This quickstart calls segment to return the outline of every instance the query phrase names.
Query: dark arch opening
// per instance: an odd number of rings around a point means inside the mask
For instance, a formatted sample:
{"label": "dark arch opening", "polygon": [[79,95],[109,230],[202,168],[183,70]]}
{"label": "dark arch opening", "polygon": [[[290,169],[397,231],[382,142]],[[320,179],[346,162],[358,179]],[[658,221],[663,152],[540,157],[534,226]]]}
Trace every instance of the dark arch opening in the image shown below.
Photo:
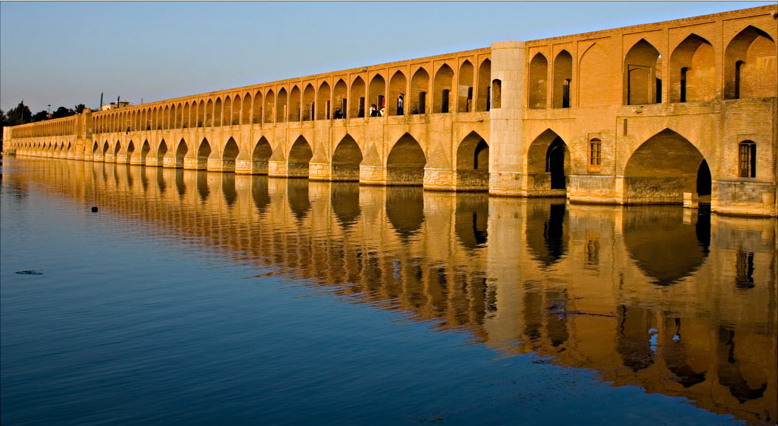
{"label": "dark arch opening", "polygon": [[252,160],[253,164],[252,173],[267,174],[268,172],[268,166],[269,160],[272,155],[272,149],[267,139],[263,136],[256,144],[252,153]]}
{"label": "dark arch opening", "polygon": [[363,159],[361,150],[356,142],[350,135],[346,135],[339,143],[333,154],[332,163],[332,179],[339,181],[359,181],[359,166]]}
{"label": "dark arch opening", "polygon": [[422,185],[424,178],[424,168],[426,164],[426,157],[419,143],[410,135],[405,133],[392,148],[387,159],[387,185]]}
{"label": "dark arch opening", "polygon": [[313,155],[312,150],[310,145],[304,137],[300,136],[296,140],[292,146],[289,153],[288,168],[288,177],[308,177],[309,173],[309,164]]}

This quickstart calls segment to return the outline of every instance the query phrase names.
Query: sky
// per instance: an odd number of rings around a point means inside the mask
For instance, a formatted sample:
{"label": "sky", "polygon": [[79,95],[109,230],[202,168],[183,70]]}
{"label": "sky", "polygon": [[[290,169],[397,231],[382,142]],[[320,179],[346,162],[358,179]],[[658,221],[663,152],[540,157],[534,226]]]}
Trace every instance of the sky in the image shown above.
{"label": "sky", "polygon": [[23,100],[33,112],[83,103],[92,108],[99,106],[101,92],[107,104],[119,97],[134,104],[338,70],[485,47],[496,41],[537,39],[708,14],[776,3],[772,2],[333,2],[1,2],[0,7],[0,109],[7,111]]}

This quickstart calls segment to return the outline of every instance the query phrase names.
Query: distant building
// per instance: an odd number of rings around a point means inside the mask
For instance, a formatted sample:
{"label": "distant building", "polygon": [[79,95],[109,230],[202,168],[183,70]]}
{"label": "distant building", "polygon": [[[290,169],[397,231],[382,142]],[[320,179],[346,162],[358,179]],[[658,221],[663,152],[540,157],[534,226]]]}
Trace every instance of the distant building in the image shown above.
{"label": "distant building", "polygon": [[111,110],[131,106],[130,102],[126,101],[120,101],[116,102],[112,102],[109,104],[104,105],[99,109],[102,111]]}

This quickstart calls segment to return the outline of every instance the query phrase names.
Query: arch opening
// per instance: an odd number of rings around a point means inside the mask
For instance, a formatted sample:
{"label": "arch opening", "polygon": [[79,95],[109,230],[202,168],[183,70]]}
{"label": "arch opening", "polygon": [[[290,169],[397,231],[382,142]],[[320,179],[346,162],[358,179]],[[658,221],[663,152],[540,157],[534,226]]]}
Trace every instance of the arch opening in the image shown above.
{"label": "arch opening", "polygon": [[457,152],[457,161],[456,165],[457,173],[457,180],[456,184],[457,190],[488,190],[489,184],[489,147],[485,140],[476,132],[472,132],[460,142]]}
{"label": "arch opening", "polygon": [[554,108],[570,108],[571,103],[572,66],[572,56],[566,50],[562,50],[557,56],[554,62],[553,100],[552,104]]}
{"label": "arch opening", "polygon": [[765,32],[753,26],[748,26],[730,41],[725,51],[725,62],[724,66],[725,80],[725,99],[731,99],[769,97],[776,97],[778,90],[776,86],[776,50],[775,41]]}
{"label": "arch opening", "polygon": [[692,33],[674,49],[670,59],[670,102],[693,102],[713,100],[715,96],[715,62],[713,46],[707,40]]}
{"label": "arch opening", "polygon": [[624,172],[624,204],[683,204],[685,193],[703,197],[710,196],[706,193],[711,180],[708,165],[700,151],[688,140],[672,130],[666,129],[647,140],[634,151],[627,162]]}
{"label": "arch opening", "polygon": [[184,164],[185,158],[188,152],[188,147],[186,143],[185,139],[182,138],[179,142],[175,154],[175,168],[183,168]]}
{"label": "arch opening", "polygon": [[546,108],[547,98],[547,85],[548,61],[544,55],[538,52],[531,60],[529,70],[529,83],[528,87],[529,95],[529,108],[536,109],[541,109]]}
{"label": "arch opening", "polygon": [[568,175],[571,165],[570,153],[565,141],[550,129],[544,132],[533,141],[528,150],[527,157],[528,190],[535,195],[548,196],[563,196],[566,192]]}
{"label": "arch opening", "polygon": [[313,155],[312,150],[310,145],[304,137],[300,136],[296,140],[290,149],[287,172],[289,177],[309,177],[309,164]]}
{"label": "arch opening", "polygon": [[652,45],[644,39],[640,39],[629,51],[625,57],[624,62],[624,105],[635,105],[661,103],[661,57],[658,50]]}
{"label": "arch opening", "polygon": [[[240,151],[238,146],[235,140],[231,137],[226,144],[223,151],[222,158],[222,171],[233,172],[235,171],[236,159]],[[234,186],[234,180],[233,182],[233,188]]]}
{"label": "arch opening", "polygon": [[461,113],[474,111],[474,107],[473,103],[474,99],[473,75],[474,71],[473,65],[467,60],[461,64],[458,77],[457,98],[457,111]]}
{"label": "arch opening", "polygon": [[363,159],[363,155],[356,141],[350,135],[346,135],[339,143],[333,154],[332,163],[332,180],[339,181],[359,181],[360,165]]}
{"label": "arch opening", "polygon": [[406,133],[395,144],[392,148],[387,158],[387,176],[386,181],[387,185],[423,185],[424,177],[424,168],[426,164],[426,157],[419,143],[410,135]]}
{"label": "arch opening", "polygon": [[427,110],[427,92],[429,85],[429,76],[424,68],[419,68],[414,74],[411,81],[411,85],[410,114],[425,114]]}
{"label": "arch opening", "polygon": [[267,140],[263,135],[255,146],[252,153],[252,173],[268,175],[268,168],[269,160],[272,155],[272,148]]}
{"label": "arch opening", "polygon": [[448,65],[444,65],[439,68],[435,76],[434,86],[433,113],[447,113],[451,110],[452,90],[454,72]]}

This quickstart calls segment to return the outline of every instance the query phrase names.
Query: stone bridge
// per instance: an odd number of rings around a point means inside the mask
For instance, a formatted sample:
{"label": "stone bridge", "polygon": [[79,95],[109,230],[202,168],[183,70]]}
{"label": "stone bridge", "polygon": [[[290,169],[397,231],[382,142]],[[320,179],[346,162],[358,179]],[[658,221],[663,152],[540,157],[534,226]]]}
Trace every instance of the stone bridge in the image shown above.
{"label": "stone bridge", "polygon": [[776,148],[778,144],[778,79],[776,6],[765,6],[711,15],[524,42],[496,42],[486,48],[334,72],[96,112],[8,128],[4,136],[4,150],[19,155],[62,157],[73,159],[338,181],[357,181],[366,185],[421,185],[427,190],[486,191],[493,195],[530,197],[565,196],[572,202],[625,204],[710,203],[713,211],[732,214],[776,216]]}

